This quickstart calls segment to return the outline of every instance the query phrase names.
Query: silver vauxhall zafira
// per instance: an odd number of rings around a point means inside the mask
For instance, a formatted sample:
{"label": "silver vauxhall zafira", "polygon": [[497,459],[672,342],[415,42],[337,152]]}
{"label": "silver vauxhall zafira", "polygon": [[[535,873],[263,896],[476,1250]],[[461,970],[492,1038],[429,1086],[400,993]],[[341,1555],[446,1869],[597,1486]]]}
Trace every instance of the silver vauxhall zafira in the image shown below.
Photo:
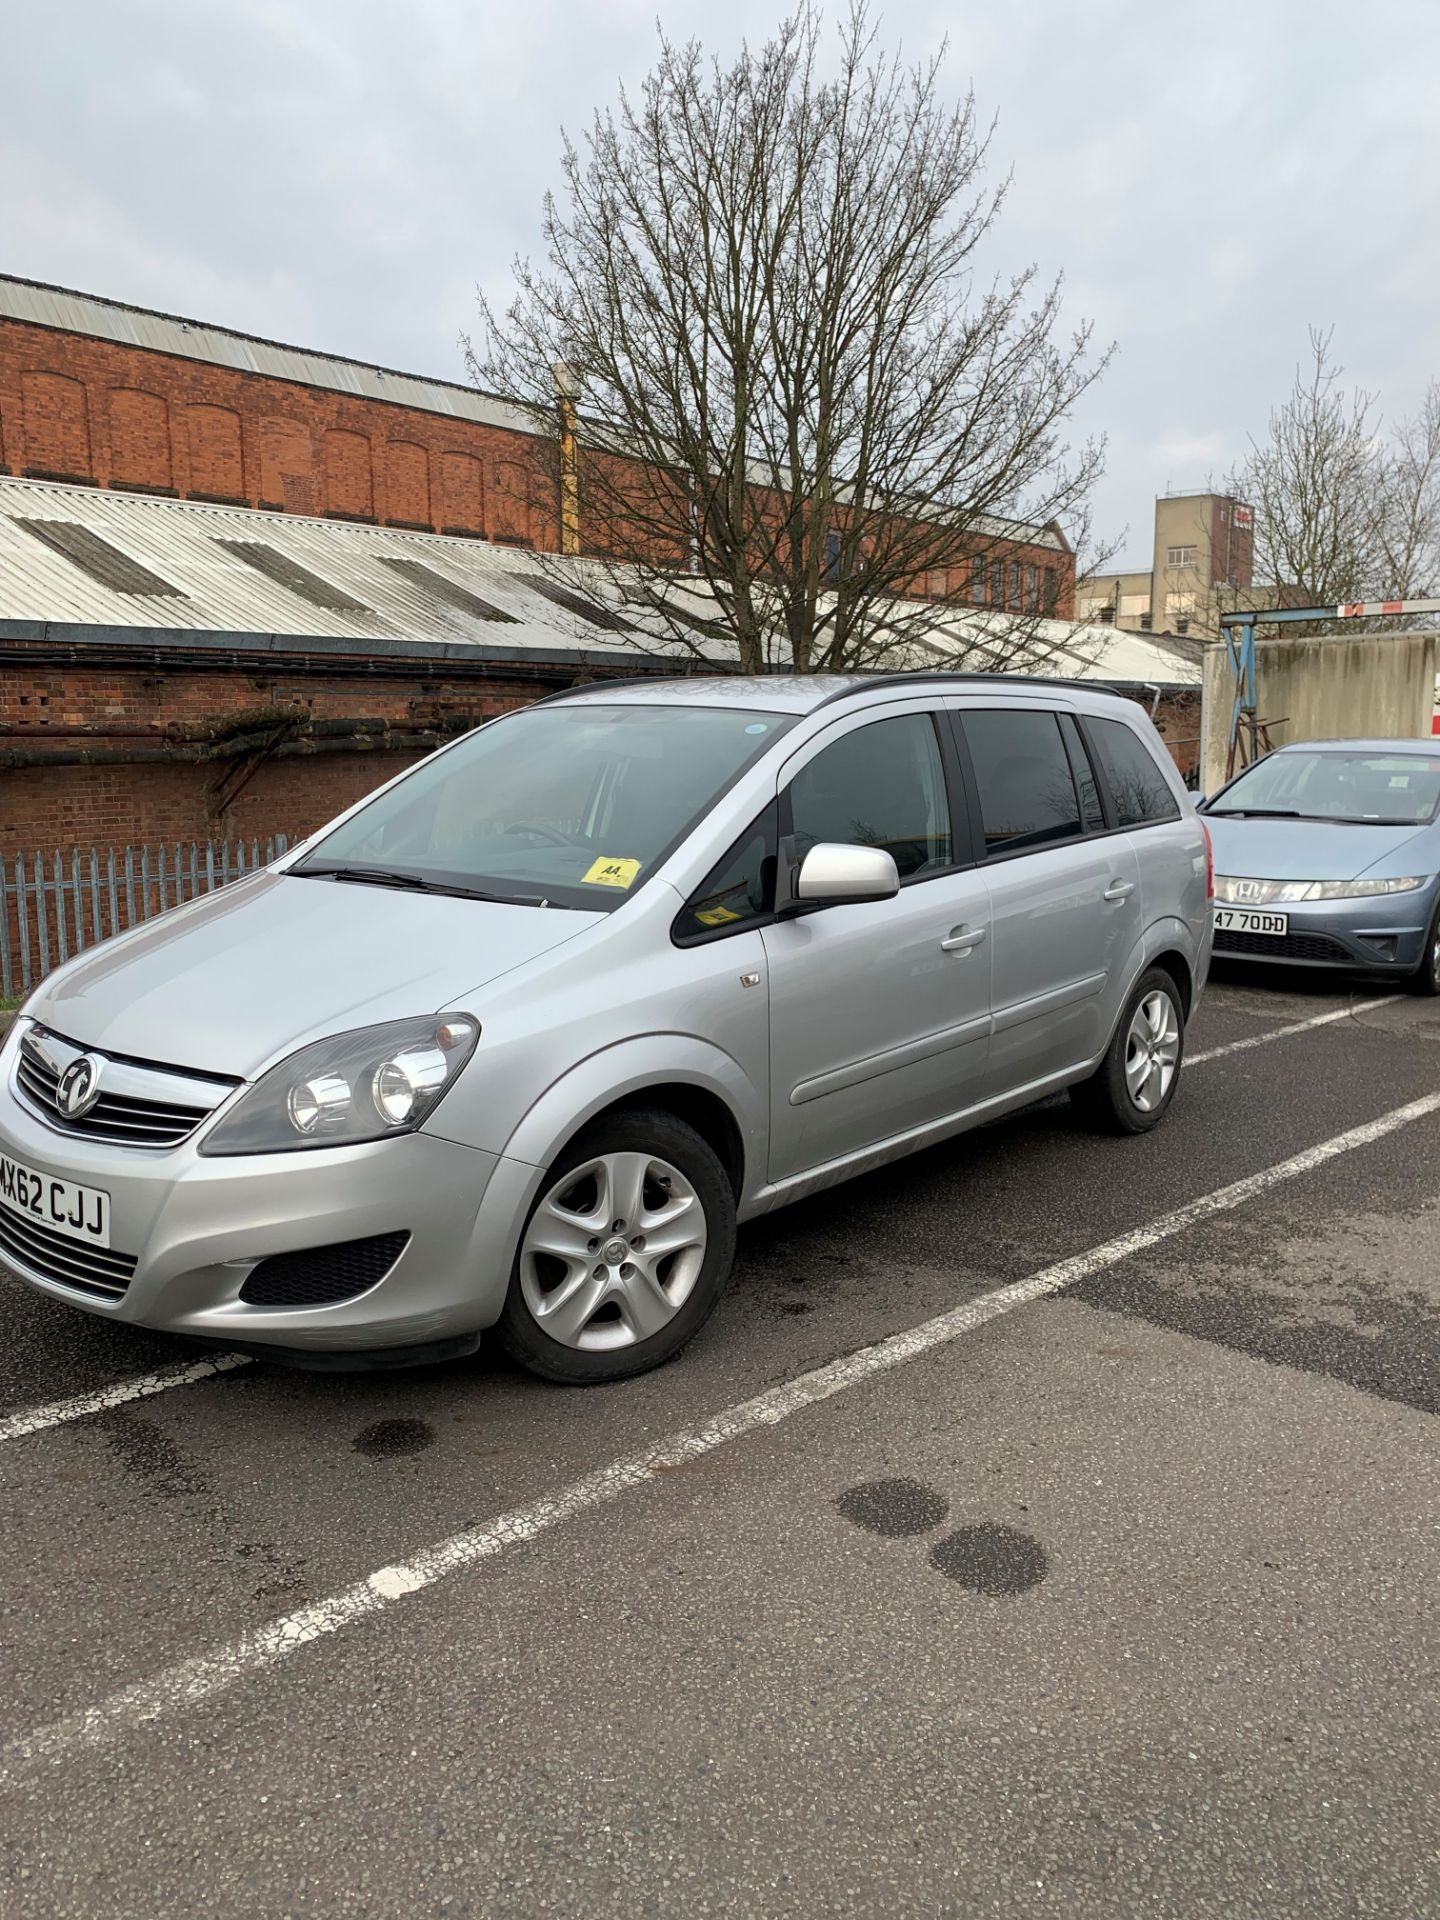
{"label": "silver vauxhall zafira", "polygon": [[269,869],[133,929],[61,967],[30,999],[0,1051],[0,1263],[39,1290],[98,1315],[314,1365],[391,1363],[470,1351],[491,1327],[526,1367],[563,1383],[613,1380],[668,1359],[703,1326],[733,1265],[736,1224],[1064,1088],[1096,1125],[1137,1134],[1159,1122],[1177,1091],[1186,1025],[1207,974],[1212,934],[1207,836],[1152,725],[1136,703],[1070,683],[909,675],[865,678],[705,678],[581,688],[484,725],[395,779]]}

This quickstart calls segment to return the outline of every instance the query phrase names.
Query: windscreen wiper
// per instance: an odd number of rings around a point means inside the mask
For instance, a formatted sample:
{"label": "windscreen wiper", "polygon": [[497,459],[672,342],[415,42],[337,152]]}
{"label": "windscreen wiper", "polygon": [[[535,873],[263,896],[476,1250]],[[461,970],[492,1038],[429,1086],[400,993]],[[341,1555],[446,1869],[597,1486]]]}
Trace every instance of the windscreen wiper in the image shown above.
{"label": "windscreen wiper", "polygon": [[1239,807],[1224,809],[1214,808],[1207,810],[1221,817],[1275,818],[1292,818],[1296,819],[1314,816],[1304,816],[1298,810]]}
{"label": "windscreen wiper", "polygon": [[302,876],[328,878],[343,882],[386,886],[424,892],[432,891],[431,884],[418,875],[398,870],[389,870],[378,868],[315,864],[307,864],[293,870]]}
{"label": "windscreen wiper", "polygon": [[411,891],[465,898],[489,903],[518,905],[543,908],[550,904],[546,898],[539,896],[518,896],[493,893],[461,884],[427,879],[421,875],[401,870],[308,863],[290,870],[299,876],[326,878],[345,883],[377,885]]}
{"label": "windscreen wiper", "polygon": [[1423,825],[1424,822],[1400,819],[1375,814],[1356,816],[1334,815],[1304,815],[1305,819],[1325,823],[1374,825],[1400,828]]}

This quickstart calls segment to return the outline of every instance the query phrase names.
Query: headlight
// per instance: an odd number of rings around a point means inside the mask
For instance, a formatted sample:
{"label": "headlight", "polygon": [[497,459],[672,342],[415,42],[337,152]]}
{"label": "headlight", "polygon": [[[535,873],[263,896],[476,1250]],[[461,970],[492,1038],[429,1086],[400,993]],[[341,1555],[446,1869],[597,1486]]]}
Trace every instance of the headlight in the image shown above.
{"label": "headlight", "polygon": [[455,1014],[388,1023],[335,1036],[303,1048],[260,1077],[202,1143],[199,1151],[209,1155],[253,1154],[352,1144],[415,1130],[430,1114],[474,1051],[480,1026],[471,1016]]}
{"label": "headlight", "polygon": [[1225,903],[1260,907],[1285,902],[1297,902],[1307,897],[1307,890],[1313,883],[1305,881],[1280,881],[1217,875],[1215,877],[1215,899]]}
{"label": "headlight", "polygon": [[1417,890],[1428,884],[1431,876],[1406,877],[1387,880],[1313,881],[1278,881],[1216,875],[1215,898],[1221,902],[1242,906],[1261,907],[1285,903],[1389,896]]}
{"label": "headlight", "polygon": [[1384,880],[1356,880],[1336,882],[1313,882],[1303,897],[1308,900],[1331,900],[1388,896],[1417,890],[1427,884],[1428,876],[1416,876]]}

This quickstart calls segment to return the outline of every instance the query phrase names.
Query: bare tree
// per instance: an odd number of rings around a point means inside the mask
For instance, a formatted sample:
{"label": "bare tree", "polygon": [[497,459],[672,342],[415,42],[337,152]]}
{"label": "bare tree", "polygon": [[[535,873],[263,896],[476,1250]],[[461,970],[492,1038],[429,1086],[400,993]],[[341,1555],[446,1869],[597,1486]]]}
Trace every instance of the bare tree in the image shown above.
{"label": "bare tree", "polygon": [[1254,573],[1259,581],[1295,590],[1299,602],[1320,605],[1363,599],[1376,582],[1382,558],[1374,508],[1377,456],[1375,396],[1359,390],[1350,395],[1340,385],[1341,368],[1330,359],[1331,333],[1310,329],[1310,361],[1298,368],[1290,397],[1271,415],[1265,440],[1251,439],[1249,456],[1228,489],[1252,505],[1255,513]]}
{"label": "bare tree", "polygon": [[1431,382],[1417,416],[1399,423],[1379,460],[1381,484],[1377,491],[1377,532],[1384,570],[1379,591],[1391,598],[1433,597],[1440,592],[1440,382]]}
{"label": "bare tree", "polygon": [[[1064,332],[1059,282],[1042,287],[1034,272],[983,280],[979,256],[1003,208],[1007,184],[985,185],[990,131],[978,125],[973,97],[953,106],[943,96],[940,58],[914,68],[879,50],[863,3],[842,22],[834,74],[824,77],[821,12],[806,0],[770,41],[726,66],[666,39],[640,93],[597,115],[581,147],[565,142],[562,193],[544,205],[545,264],[516,263],[517,297],[502,316],[482,301],[483,349],[467,349],[474,378],[519,400],[543,432],[555,431],[557,376],[578,395],[579,512],[583,546],[658,618],[674,646],[712,654],[719,635],[741,669],[834,670],[894,660],[966,609],[975,616],[979,657],[995,666],[1029,650],[1071,554],[1057,527],[1078,520],[1102,462],[1099,444],[1068,445],[1064,423],[1105,363],[1086,325]],[[1028,615],[1020,621],[985,612],[998,604]]]}
{"label": "bare tree", "polygon": [[1375,395],[1341,386],[1342,369],[1331,358],[1332,333],[1310,329],[1310,361],[1298,369],[1290,397],[1271,415],[1265,440],[1251,442],[1250,457],[1227,485],[1254,506],[1255,516],[1255,578],[1263,584],[1228,597],[1242,607],[1274,600],[1278,588],[1295,604],[1317,604],[1428,596],[1440,586],[1440,383],[1431,383],[1419,413],[1384,436]]}

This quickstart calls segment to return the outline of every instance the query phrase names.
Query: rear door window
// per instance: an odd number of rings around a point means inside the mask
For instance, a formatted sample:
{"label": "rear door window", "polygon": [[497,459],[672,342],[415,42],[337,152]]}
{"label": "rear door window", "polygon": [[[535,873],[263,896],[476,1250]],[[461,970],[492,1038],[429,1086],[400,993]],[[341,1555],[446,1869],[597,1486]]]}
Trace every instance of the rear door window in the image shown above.
{"label": "rear door window", "polygon": [[1121,827],[1136,827],[1180,818],[1180,808],[1168,780],[1141,738],[1124,722],[1090,717],[1086,721],[1115,810],[1116,824]]}
{"label": "rear door window", "polygon": [[958,715],[978,790],[986,853],[990,857],[1033,850],[1082,836],[1084,826],[1070,761],[1055,712],[1040,710],[978,710]]}

